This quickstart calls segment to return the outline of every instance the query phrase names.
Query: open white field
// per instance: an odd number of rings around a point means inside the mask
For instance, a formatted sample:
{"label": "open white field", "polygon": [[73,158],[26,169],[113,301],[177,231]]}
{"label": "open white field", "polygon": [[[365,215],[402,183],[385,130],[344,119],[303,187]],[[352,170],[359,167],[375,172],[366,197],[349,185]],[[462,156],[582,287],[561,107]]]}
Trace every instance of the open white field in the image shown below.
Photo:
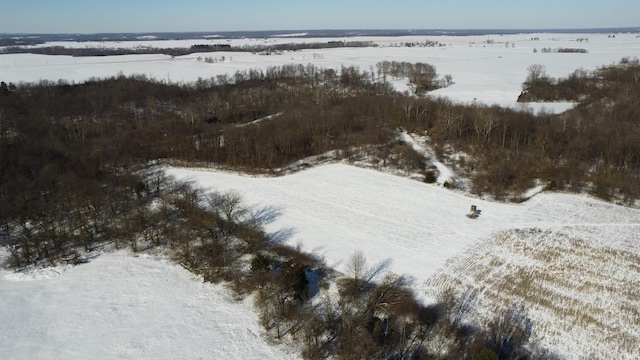
{"label": "open white field", "polygon": [[[528,303],[542,291],[559,292],[564,296],[544,295],[531,309],[531,315],[538,328],[533,337],[569,358],[592,354],[605,354],[612,349],[621,358],[631,358],[637,348],[628,344],[640,339],[637,323],[639,315],[632,310],[640,307],[638,292],[629,288],[640,282],[640,269],[637,262],[640,256],[640,210],[617,206],[581,195],[543,193],[520,205],[488,202],[449,191],[443,188],[396,176],[342,164],[320,166],[279,178],[253,177],[218,171],[169,168],[168,173],[213,191],[238,191],[252,207],[273,207],[280,214],[266,229],[285,243],[324,256],[329,266],[345,271],[349,256],[360,249],[371,264],[385,263],[388,270],[408,277],[417,295],[429,302],[434,292],[447,286],[479,289],[479,305],[488,309],[496,309],[513,304]],[[527,233],[531,228],[534,233],[541,232],[546,236],[504,238],[510,229]],[[611,336],[614,329],[626,329],[627,339],[621,344]],[[465,217],[473,203],[482,214],[475,220]],[[526,278],[542,278],[525,287],[518,274]],[[572,263],[567,260],[568,254],[576,254]]]}
{"label": "open white field", "polygon": [[[224,42],[235,46],[286,43],[341,41],[370,41],[380,46],[365,48],[343,48],[286,52],[280,55],[266,56],[243,52],[224,52],[200,53],[173,58],[166,55],[137,55],[90,57],[51,56],[27,54],[0,54],[0,80],[7,82],[36,81],[43,79],[53,81],[62,79],[79,83],[92,77],[102,78],[118,75],[143,74],[151,78],[179,82],[192,82],[200,78],[206,79],[223,74],[232,74],[239,70],[259,69],[286,64],[311,64],[327,68],[339,68],[343,66],[357,66],[364,71],[371,71],[379,61],[425,62],[434,65],[440,75],[451,74],[455,83],[449,87],[432,92],[433,96],[444,96],[460,102],[477,101],[505,106],[516,106],[516,100],[527,74],[527,67],[533,64],[543,64],[549,75],[555,77],[567,76],[579,67],[588,70],[618,62],[623,57],[637,57],[640,53],[640,37],[636,34],[579,34],[544,34],[529,34],[466,36],[359,37],[347,38],[284,38],[227,40],[211,39],[164,41],[145,40],[130,42],[59,42],[45,44],[50,46],[119,48],[124,47],[188,47],[192,45]],[[589,53],[581,54],[555,53],[541,53],[542,48],[584,48]],[[441,47],[403,47],[407,43],[423,43],[428,40],[446,45]],[[561,111],[571,108],[571,103],[544,104],[548,111]],[[210,64],[196,59],[210,57],[221,60],[224,55],[224,60]],[[533,109],[540,109],[544,105],[532,104]],[[585,38],[589,41],[576,41]]]}
{"label": "open white field", "polygon": [[100,256],[89,263],[69,268],[51,268],[25,274],[0,270],[0,358],[16,360],[39,359],[271,359],[295,359],[299,357],[266,342],[262,336],[263,331],[249,301],[242,303],[233,303],[222,288],[203,282],[178,265],[145,257],[135,257],[125,251]]}

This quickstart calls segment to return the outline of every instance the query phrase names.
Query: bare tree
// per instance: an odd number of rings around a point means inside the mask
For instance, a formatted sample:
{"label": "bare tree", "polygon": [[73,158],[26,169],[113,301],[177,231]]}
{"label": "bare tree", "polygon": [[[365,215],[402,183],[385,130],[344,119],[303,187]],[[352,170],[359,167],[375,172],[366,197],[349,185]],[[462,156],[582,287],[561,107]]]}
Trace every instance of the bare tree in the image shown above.
{"label": "bare tree", "polygon": [[240,217],[247,213],[247,209],[243,206],[242,202],[242,198],[240,194],[236,191],[230,191],[222,194],[218,193],[213,194],[210,199],[209,202],[213,209],[218,209],[224,216],[226,221],[233,222],[238,221]]}
{"label": "bare tree", "polygon": [[547,79],[548,77],[546,73],[546,69],[544,65],[538,64],[532,64],[527,69],[527,76],[525,80],[525,86]]}
{"label": "bare tree", "polygon": [[349,260],[347,267],[349,274],[353,281],[354,289],[357,293],[361,285],[359,282],[365,280],[366,274],[366,258],[361,251],[355,251]]}
{"label": "bare tree", "polygon": [[519,358],[522,354],[526,354],[525,346],[529,340],[532,332],[532,322],[523,306],[512,306],[500,314],[492,321],[488,325],[487,343],[495,351],[500,358]]}

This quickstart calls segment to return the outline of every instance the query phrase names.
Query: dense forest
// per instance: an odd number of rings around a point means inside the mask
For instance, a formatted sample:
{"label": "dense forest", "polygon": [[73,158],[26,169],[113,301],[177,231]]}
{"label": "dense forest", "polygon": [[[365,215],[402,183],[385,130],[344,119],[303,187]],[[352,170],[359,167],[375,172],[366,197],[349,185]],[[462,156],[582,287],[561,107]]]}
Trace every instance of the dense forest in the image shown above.
{"label": "dense forest", "polygon": [[[550,80],[539,67],[531,67],[521,97],[578,100],[577,108],[557,116],[476,104],[462,104],[394,91],[384,79],[409,78],[418,94],[449,84],[451,77],[440,78],[429,64],[386,62],[367,72],[353,67],[331,69],[294,65],[247,71],[181,85],[152,80],[142,75],[91,80],[78,84],[42,81],[34,84],[0,84],[0,244],[9,248],[8,266],[15,267],[85,261],[84,254],[98,249],[128,247],[138,252],[155,246],[168,249],[177,262],[210,281],[227,281],[240,297],[253,292],[264,325],[275,338],[289,337],[301,344],[305,358],[478,359],[553,357],[527,341],[532,327],[524,309],[515,306],[482,329],[470,324],[465,317],[474,294],[442,294],[439,303],[427,307],[416,300],[402,278],[391,274],[374,283],[363,256],[356,252],[350,260],[351,273],[340,277],[314,256],[285,246],[262,231],[262,224],[274,215],[272,209],[247,209],[237,194],[205,194],[187,184],[176,183],[163,175],[162,164],[170,163],[207,165],[253,173],[278,174],[291,170],[290,164],[316,155],[424,174],[425,182],[434,179],[428,162],[397,137],[398,128],[428,136],[438,158],[470,179],[472,193],[492,195],[499,199],[521,201],[522,192],[540,180],[551,190],[589,192],[606,199],[632,205],[640,196],[640,64],[630,60],[592,72],[577,72],[566,79]],[[338,285],[338,298],[321,298],[319,289],[334,280]],[[455,180],[446,186],[460,186]]]}

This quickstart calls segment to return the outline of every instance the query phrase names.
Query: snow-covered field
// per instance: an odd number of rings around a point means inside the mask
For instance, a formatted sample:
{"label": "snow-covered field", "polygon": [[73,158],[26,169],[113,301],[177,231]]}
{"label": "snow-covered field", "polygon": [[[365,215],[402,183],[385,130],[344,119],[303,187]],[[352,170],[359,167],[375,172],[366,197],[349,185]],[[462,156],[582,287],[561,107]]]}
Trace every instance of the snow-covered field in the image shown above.
{"label": "snow-covered field", "polygon": [[[331,164],[277,178],[256,177],[209,170],[167,169],[170,174],[213,190],[237,190],[250,205],[269,206],[280,214],[266,229],[279,239],[325,257],[328,265],[344,271],[348,257],[358,250],[365,254],[370,264],[385,264],[388,270],[408,277],[417,295],[428,302],[436,290],[449,286],[463,288],[472,285],[480,291],[478,303],[491,309],[499,302],[525,300],[532,304],[531,315],[540,328],[534,337],[569,358],[591,355],[632,359],[640,350],[639,301],[640,211],[595,200],[586,196],[541,193],[521,205],[486,201],[397,176],[341,164]],[[105,254],[85,265],[21,274],[0,270],[0,359],[100,358],[256,358],[279,359],[293,357],[283,349],[267,346],[249,303],[232,303],[222,288],[203,283],[181,268],[163,261],[119,253]],[[329,39],[289,38],[231,40],[232,45],[343,40],[375,42],[380,47],[309,50],[266,56],[248,53],[202,53],[173,58],[163,55],[136,55],[81,58],[24,54],[0,55],[0,81],[17,83],[42,80],[80,82],[93,77],[139,74],[175,82],[188,82],[242,70],[294,63],[336,68],[353,65],[369,72],[380,61],[426,62],[435,66],[441,75],[451,74],[455,83],[432,94],[460,101],[515,106],[530,64],[543,64],[551,77],[566,76],[578,68],[590,70],[640,55],[640,38],[635,34],[523,34],[498,36],[440,36]],[[52,43],[47,45],[122,47],[185,47],[210,41],[214,44],[228,40],[214,39],[162,43],[149,40],[118,43]],[[586,54],[541,53],[542,48],[585,48]],[[427,48],[398,46],[407,42],[437,41],[447,46]],[[533,104],[534,108],[562,111],[573,104]],[[466,217],[472,204],[482,213],[475,221]],[[226,58],[210,65],[197,57]],[[402,79],[394,79],[394,87],[407,89]],[[623,339],[615,330],[625,329]],[[524,295],[516,289],[529,288]]]}
{"label": "snow-covered field", "polygon": [[[212,191],[238,191],[249,206],[271,208],[277,216],[265,229],[276,239],[322,256],[328,265],[345,272],[349,257],[356,251],[362,251],[370,265],[384,264],[385,269],[407,277],[417,296],[429,303],[436,292],[450,286],[460,290],[471,288],[478,290],[479,321],[486,314],[512,304],[525,304],[535,324],[533,339],[570,359],[593,354],[606,359],[612,351],[620,359],[633,359],[640,343],[639,314],[640,210],[613,205],[583,195],[540,193],[521,205],[489,202],[402,177],[340,163],[320,166],[278,178],[260,177],[203,169],[167,168],[169,174]],[[296,358],[290,350],[269,346],[261,336],[262,332],[249,301],[234,303],[223,288],[202,282],[177,265],[149,257],[121,252],[101,255],[87,264],[16,273],[0,269],[0,352],[9,359],[92,358],[172,359],[177,358]],[[472,203],[481,211],[477,220],[466,217]]]}
{"label": "snow-covered field", "polygon": [[595,358],[606,359],[615,354],[617,358],[634,359],[640,352],[640,333],[637,326],[640,322],[639,301],[640,295],[638,267],[640,263],[640,254],[605,246],[598,246],[571,235],[572,231],[541,230],[533,228],[506,231],[485,241],[480,241],[464,254],[453,259],[427,282],[430,292],[449,287],[458,290],[474,289],[476,293],[477,318],[484,319],[498,313],[506,307],[523,305],[534,320],[533,338],[553,349],[558,349],[570,358],[590,355]]}
{"label": "snow-covered field", "polygon": [[[640,282],[640,271],[636,265],[640,255],[640,210],[613,205],[582,195],[541,193],[521,205],[490,202],[449,191],[441,187],[342,163],[320,166],[279,178],[254,177],[220,171],[168,168],[168,173],[213,191],[238,191],[249,204],[257,207],[272,206],[280,215],[265,228],[288,244],[325,257],[328,265],[345,272],[349,258],[357,249],[363,252],[370,264],[385,264],[387,269],[409,279],[417,295],[426,301],[432,300],[433,294],[447,286],[478,289],[481,293],[479,304],[489,309],[525,302],[539,331],[533,334],[541,343],[571,358],[592,354],[605,357],[613,348],[620,358],[633,358],[640,336],[637,324],[640,299],[636,290],[628,290]],[[534,277],[544,273],[547,266],[552,272],[524,291],[519,278],[511,284],[506,280],[517,270]],[[516,242],[503,240],[512,230],[521,230],[524,234],[543,232],[546,236],[516,237],[519,251],[510,248]],[[527,305],[541,290],[560,292],[564,297],[545,296],[534,306]],[[611,329],[624,329],[628,337],[621,346],[612,335]],[[472,203],[481,211],[477,220],[466,217]],[[585,311],[594,321],[580,322]],[[539,258],[548,252],[551,259]],[[578,242],[580,248],[566,238]]]}
{"label": "snow-covered field", "polygon": [[24,274],[0,270],[0,358],[13,360],[44,359],[296,359],[299,355],[267,343],[262,335],[263,331],[249,299],[241,303],[233,302],[222,287],[204,283],[179,266],[168,262],[145,257],[135,257],[125,251],[102,255],[86,264],[68,268],[50,268]]}
{"label": "snow-covered field", "polygon": [[[253,68],[263,69],[284,64],[312,64],[322,67],[358,66],[363,71],[375,70],[375,65],[381,61],[425,62],[434,65],[440,75],[451,74],[454,82],[451,86],[432,92],[433,96],[444,96],[457,101],[466,102],[479,101],[490,105],[515,106],[530,64],[541,64],[546,67],[548,75],[555,77],[567,76],[577,69],[593,70],[600,66],[616,63],[623,57],[637,57],[640,53],[640,38],[635,34],[570,34],[541,34],[461,36],[356,37],[352,38],[298,38],[186,40],[164,41],[145,40],[129,42],[59,42],[44,44],[48,46],[120,48],[125,47],[149,47],[153,48],[182,47],[206,43],[228,43],[234,46],[286,43],[341,41],[369,41],[379,46],[366,48],[342,48],[286,52],[281,55],[266,56],[244,52],[226,52],[200,53],[172,58],[166,55],[134,55],[95,57],[79,57],[24,54],[0,54],[0,79],[5,82],[38,81],[42,79],[53,81],[61,79],[78,82],[94,77],[102,78],[118,75],[143,74],[151,78],[168,80],[174,82],[190,82]],[[573,106],[568,103],[530,104],[534,110],[562,111]],[[587,54],[541,53],[542,48],[585,48]],[[408,43],[423,43],[428,40],[446,45],[439,47],[406,47],[401,45]],[[220,60],[224,56],[225,60],[214,63],[207,63],[196,59],[210,57]],[[402,91],[407,88],[400,82],[395,81]],[[585,38],[589,41],[576,41]]]}
{"label": "snow-covered field", "polygon": [[[291,234],[285,241],[291,245],[301,245],[303,250],[316,253],[324,257],[330,266],[340,271],[345,270],[346,260],[355,250],[362,250],[372,264],[389,261],[389,270],[414,277],[416,289],[451,259],[479,241],[508,229],[549,229],[580,238],[594,246],[611,248],[640,253],[640,210],[614,205],[585,196],[553,193],[542,193],[521,204],[498,203],[470,197],[439,187],[397,176],[343,164],[332,164],[320,166],[283,177],[257,177],[225,172],[179,168],[168,168],[167,173],[180,179],[193,181],[199,186],[212,191],[237,190],[249,205],[256,208],[268,206],[276,209],[280,216],[266,227],[267,232]],[[476,220],[465,217],[473,203],[482,214]]]}

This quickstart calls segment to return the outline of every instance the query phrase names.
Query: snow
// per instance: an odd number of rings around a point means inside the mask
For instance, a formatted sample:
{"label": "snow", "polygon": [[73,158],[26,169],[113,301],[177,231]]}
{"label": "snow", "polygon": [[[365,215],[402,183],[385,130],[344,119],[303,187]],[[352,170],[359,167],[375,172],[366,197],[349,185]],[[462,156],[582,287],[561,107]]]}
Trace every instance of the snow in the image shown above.
{"label": "snow", "polygon": [[145,36],[141,36],[135,37],[139,40],[152,40],[157,39],[157,36],[151,35],[147,35]]}
{"label": "snow", "polygon": [[21,275],[0,269],[0,357],[4,359],[273,359],[298,359],[281,347],[270,345],[262,337],[263,331],[248,299],[240,303],[232,301],[223,288],[203,282],[184,269],[168,261],[143,256],[135,257],[123,251],[102,255],[87,264],[69,268],[52,268]]}
{"label": "snow", "polygon": [[[640,210],[615,205],[597,200],[585,195],[540,192],[541,188],[532,189],[530,193],[538,195],[521,204],[491,202],[450,191],[440,187],[401,177],[339,163],[322,165],[282,177],[247,176],[223,171],[176,168],[167,168],[168,174],[182,180],[188,180],[210,191],[238,191],[250,206],[274,208],[280,216],[266,226],[266,231],[285,243],[322,256],[330,267],[346,273],[349,256],[361,250],[370,264],[381,264],[386,270],[402,275],[408,279],[417,296],[427,303],[433,300],[433,284],[444,284],[438,280],[444,275],[471,279],[460,259],[473,259],[480,245],[488,254],[497,251],[509,261],[525,267],[529,264],[513,253],[483,244],[492,244],[494,238],[507,231],[534,229],[551,233],[548,238],[565,237],[580,239],[592,251],[621,251],[640,255]],[[538,311],[534,320],[546,325],[539,337],[543,344],[568,357],[584,355],[575,350],[590,343],[587,332],[577,325],[566,329],[566,320]],[[500,279],[509,275],[507,267],[491,269],[493,279]],[[476,220],[466,217],[471,205],[476,205],[481,214]],[[640,272],[622,274],[627,282],[640,281]],[[530,262],[534,264],[536,252],[529,252]],[[573,296],[580,297],[579,289],[569,286],[569,291],[578,292]],[[605,335],[600,334],[600,344],[608,341]],[[588,260],[599,259],[594,255],[589,255]],[[568,273],[578,280],[581,275]],[[599,342],[592,342],[590,347],[598,346]],[[608,263],[597,266],[610,267]],[[607,349],[603,344],[598,349]]]}
{"label": "snow", "polygon": [[283,34],[273,35],[273,37],[278,37],[280,38],[285,37],[283,38],[290,37],[303,37],[308,35],[308,33],[304,32],[300,33]]}
{"label": "snow", "polygon": [[[406,274],[422,281],[427,278],[449,258],[471,243],[476,236],[488,236],[492,230],[470,221],[467,228],[445,220],[454,217],[456,213],[464,217],[471,203],[460,195],[438,188],[428,187],[419,182],[381,173],[340,164],[321,166],[280,178],[247,177],[229,173],[170,168],[168,174],[186,180],[193,180],[201,186],[221,191],[235,190],[243,195],[248,203],[257,207],[270,206],[280,210],[280,218],[266,226],[267,232],[276,233],[286,230],[292,235],[285,243],[293,245],[301,244],[303,250],[317,253],[325,258],[329,266],[345,272],[348,256],[361,249],[372,264],[389,262],[389,270],[401,274]],[[499,221],[499,215],[492,211],[484,219],[494,222]],[[480,208],[497,205],[480,201]],[[436,203],[443,206],[436,211],[431,211]]]}
{"label": "snow", "polygon": [[640,254],[596,246],[566,235],[563,231],[527,229],[504,232],[486,241],[480,242],[463,255],[455,258],[437,275],[431,278],[428,285],[433,290],[452,288],[457,290],[474,289],[476,293],[476,305],[473,317],[485,322],[509,306],[524,304],[534,323],[532,340],[551,348],[571,359],[597,358],[602,359],[610,358],[613,353],[617,359],[636,359],[640,351],[640,328],[636,327],[640,319],[636,310],[640,304],[637,285],[640,281],[640,273],[636,267],[640,262]]}
{"label": "snow", "polygon": [[[516,101],[531,64],[545,65],[549,77],[565,77],[577,69],[594,70],[601,66],[616,63],[623,57],[633,57],[640,53],[640,39],[634,34],[617,34],[613,39],[607,34],[544,34],[525,34],[474,36],[353,37],[347,38],[304,38],[276,37],[265,39],[231,39],[145,40],[121,42],[52,42],[36,46],[48,46],[120,48],[155,48],[188,47],[198,44],[214,44],[222,42],[235,46],[292,43],[312,43],[334,41],[369,41],[379,46],[363,48],[338,48],[294,51],[275,56],[263,56],[246,52],[224,52],[198,53],[174,58],[164,55],[146,55],[91,57],[50,56],[27,54],[0,54],[0,79],[6,82],[37,81],[44,79],[54,81],[62,79],[72,82],[81,82],[93,77],[103,78],[118,75],[143,74],[151,78],[176,82],[190,82],[254,68],[259,69],[287,64],[313,64],[321,67],[338,69],[342,66],[357,66],[364,71],[374,70],[377,63],[384,61],[424,62],[434,65],[440,75],[451,74],[454,82],[451,86],[431,92],[431,96],[440,96],[464,103],[478,102],[513,107],[521,107]],[[561,112],[572,107],[573,103],[561,102],[544,104],[534,103],[528,104],[533,111]],[[542,48],[585,48],[589,53],[541,53]],[[407,43],[423,43],[427,40],[446,45],[438,47],[403,47]],[[197,61],[197,57],[215,57],[226,56],[227,61],[213,64]],[[399,91],[409,90],[404,80],[392,81]],[[576,42],[581,38],[589,38],[584,42]]]}
{"label": "snow", "polygon": [[544,186],[542,185],[538,185],[524,192],[522,196],[524,199],[528,199],[540,193],[544,190]]}
{"label": "snow", "polygon": [[443,185],[448,182],[453,182],[455,175],[454,171],[436,159],[434,152],[428,146],[425,138],[418,140],[413,136],[403,131],[402,130],[399,134],[402,141],[412,146],[413,150],[427,158],[431,164],[435,166],[439,173],[435,183]]}
{"label": "snow", "polygon": [[414,86],[410,84],[409,80],[406,78],[401,78],[399,79],[389,79],[387,80],[390,85],[397,91],[401,93],[405,93],[410,95],[414,94],[415,90],[414,91]]}
{"label": "snow", "polygon": [[[338,163],[320,166],[279,178],[245,176],[226,172],[177,168],[167,168],[168,174],[183,180],[191,180],[206,189],[221,191],[234,190],[242,194],[249,204],[258,207],[270,206],[280,210],[280,217],[266,226],[268,231],[273,233],[288,229],[292,236],[285,241],[291,245],[302,245],[302,249],[322,255],[332,267],[344,272],[346,260],[355,250],[362,250],[372,263],[390,261],[389,270],[415,278],[417,285],[429,278],[451,258],[462,253],[474,243],[500,231],[517,228],[565,229],[575,235],[579,235],[595,245],[603,245],[601,236],[608,234],[607,246],[638,252],[640,248],[632,239],[640,230],[640,210],[611,205],[585,196],[541,193],[528,202],[521,204],[496,203],[470,197],[416,181],[388,174]],[[475,221],[465,217],[473,203],[482,212]]]}
{"label": "snow", "polygon": [[[370,264],[383,264],[388,270],[405,276],[421,300],[432,301],[430,286],[444,280],[444,274],[473,283],[473,274],[464,273],[487,257],[476,257],[476,250],[496,251],[504,262],[545,267],[524,255],[496,247],[502,234],[514,230],[540,229],[549,239],[562,238],[580,239],[589,252],[588,261],[599,261],[591,252],[601,249],[640,255],[640,210],[613,205],[586,196],[544,192],[541,186],[530,189],[524,197],[535,196],[521,204],[495,203],[397,176],[338,163],[320,166],[279,178],[249,176],[221,171],[169,168],[167,172],[181,179],[190,179],[212,191],[238,190],[249,205],[271,207],[280,215],[265,229],[280,241],[323,256],[330,266],[345,272],[348,259],[355,251],[363,251]],[[273,359],[296,358],[284,349],[268,345],[249,302],[232,303],[223,288],[204,283],[180,267],[167,262],[120,252],[102,255],[87,264],[74,267],[58,267],[15,273],[0,269],[0,352],[3,358],[20,359],[188,358]],[[141,55],[81,57],[11,54],[0,55],[0,80],[7,82],[37,81],[41,80],[79,82],[95,77],[140,74],[159,80],[190,82],[236,71],[295,63],[335,68],[353,65],[369,72],[380,61],[426,62],[435,66],[439,74],[452,74],[454,84],[430,93],[464,103],[477,102],[527,108],[536,111],[560,112],[572,107],[572,103],[516,104],[529,65],[542,63],[551,77],[567,76],[579,67],[589,70],[640,54],[640,38],[633,34],[617,34],[614,39],[605,34],[518,34],[499,36],[445,36],[328,38],[319,39],[282,37],[265,39],[155,41],[147,38],[134,42],[50,43],[45,46],[102,47],[185,47],[204,43],[227,43],[233,46],[336,41],[371,41],[380,46],[368,48],[342,48],[289,52],[274,57],[241,52],[198,53],[174,58],[164,55]],[[568,326],[563,318],[536,308],[533,320],[547,325],[539,339],[568,358],[578,358],[586,347],[606,356],[607,334],[590,333],[579,326]],[[423,138],[402,132],[401,137],[417,151],[429,157],[439,171],[438,183],[442,184],[456,175],[436,159]],[[637,264],[630,264],[625,274],[614,274],[630,283],[640,282]],[[541,53],[541,48],[586,48],[587,54]],[[401,47],[404,42],[439,41],[444,47]],[[389,80],[400,91],[411,90],[405,79]],[[225,56],[227,61],[208,64],[196,58]],[[510,268],[502,266],[489,272],[500,280]],[[476,205],[481,215],[475,220],[466,217],[471,205]],[[533,250],[542,238],[516,243]],[[590,41],[577,43],[575,39],[587,37]],[[600,299],[598,303],[612,303],[611,299]],[[640,308],[637,298],[630,308]],[[618,357],[633,359],[629,352]],[[571,292],[573,288],[561,288],[557,291]],[[474,266],[465,261],[476,258]],[[630,334],[639,339],[638,330]]]}

